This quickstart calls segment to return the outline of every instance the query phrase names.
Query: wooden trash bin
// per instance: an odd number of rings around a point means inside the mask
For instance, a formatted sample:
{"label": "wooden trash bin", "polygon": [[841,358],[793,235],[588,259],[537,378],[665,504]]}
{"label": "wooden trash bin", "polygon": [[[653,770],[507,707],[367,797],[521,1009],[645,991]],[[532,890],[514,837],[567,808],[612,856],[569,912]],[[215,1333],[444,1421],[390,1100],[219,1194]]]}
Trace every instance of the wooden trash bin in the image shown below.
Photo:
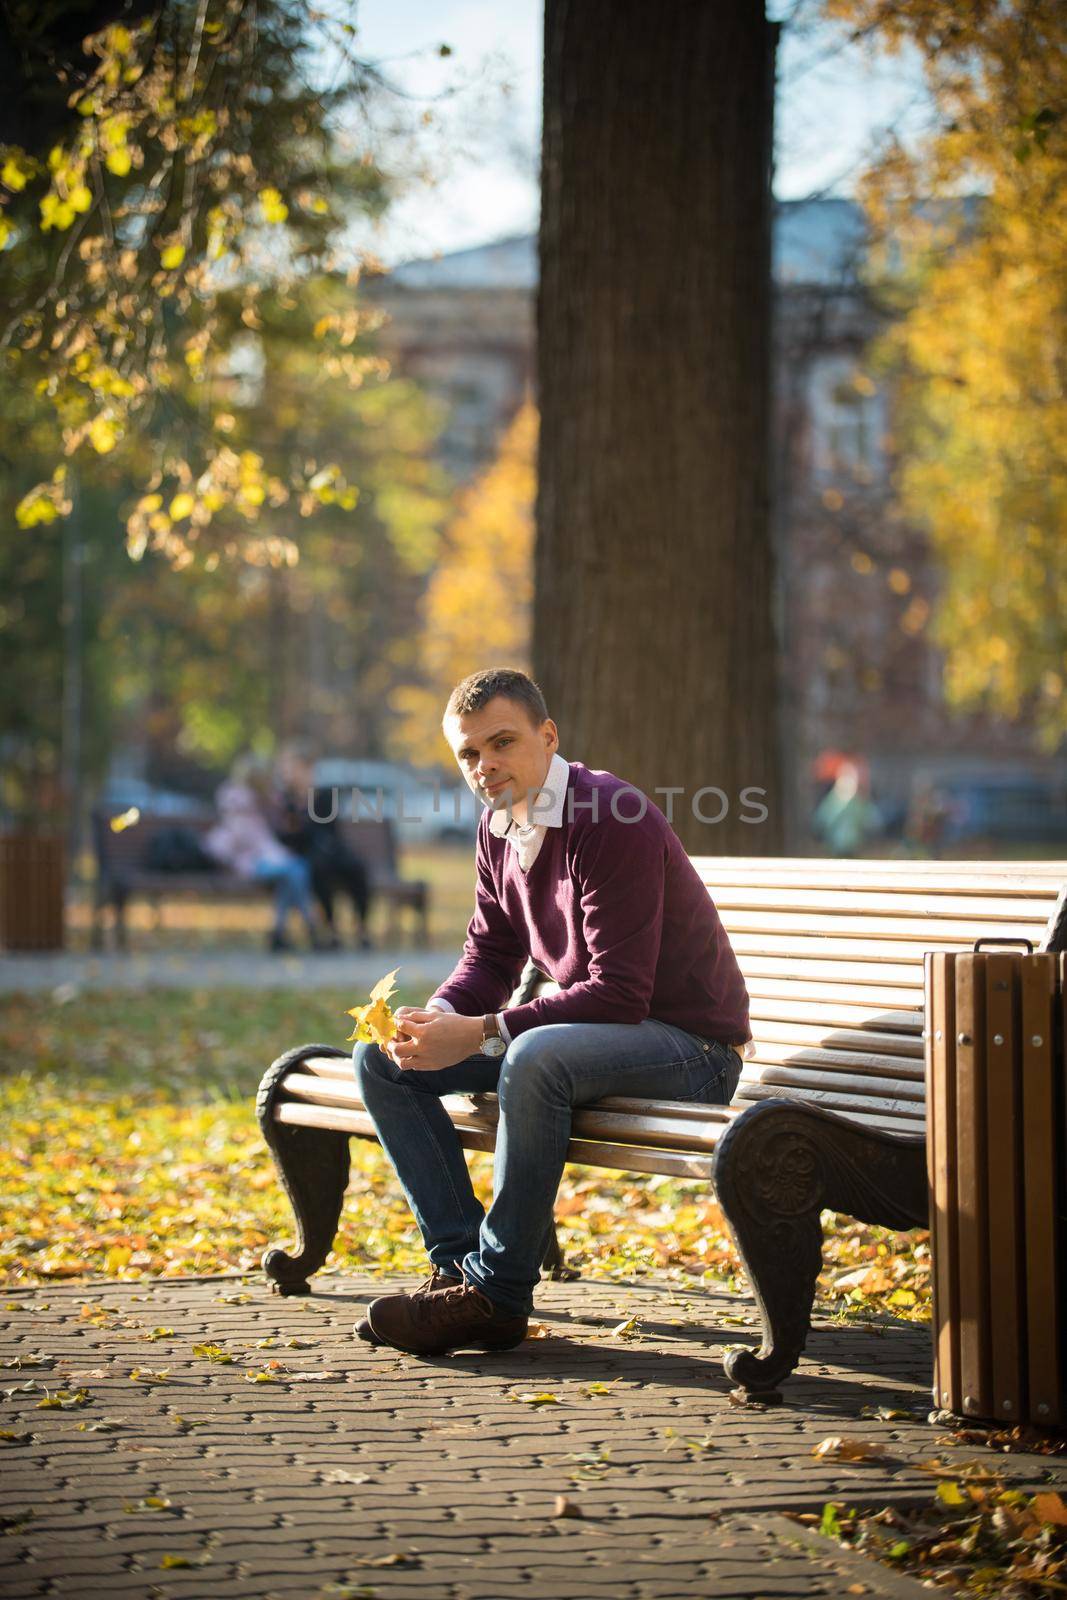
{"label": "wooden trash bin", "polygon": [[60,949],[64,943],[65,850],[62,836],[42,833],[13,832],[0,835],[0,946],[10,951],[42,951]]}
{"label": "wooden trash bin", "polygon": [[934,1301],[935,1368],[934,1399],[940,1408],[963,1417],[1061,1427],[1067,1419],[1067,1219],[1065,1215],[1067,1120],[1064,1045],[1067,960],[1060,954],[980,949],[984,944],[1027,942],[980,940],[973,954],[928,953],[925,959],[926,1008],[927,1138]]}

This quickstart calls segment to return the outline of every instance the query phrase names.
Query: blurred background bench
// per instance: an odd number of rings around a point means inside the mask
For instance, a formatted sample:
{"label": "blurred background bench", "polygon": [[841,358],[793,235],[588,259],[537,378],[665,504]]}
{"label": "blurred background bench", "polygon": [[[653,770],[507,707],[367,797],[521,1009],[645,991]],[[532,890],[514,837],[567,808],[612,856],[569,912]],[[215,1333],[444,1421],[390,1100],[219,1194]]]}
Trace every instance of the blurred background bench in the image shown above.
{"label": "blurred background bench", "polygon": [[[217,819],[211,811],[166,815],[141,814],[138,821],[115,831],[113,809],[98,807],[92,812],[92,834],[97,870],[92,911],[92,946],[103,948],[106,914],[110,907],[116,947],[127,949],[126,908],[132,897],[146,898],[153,907],[157,929],[164,900],[179,897],[209,900],[261,900],[272,892],[269,884],[242,878],[211,861],[202,850],[202,841]],[[369,874],[373,898],[382,901],[386,910],[385,943],[400,943],[402,936],[401,912],[412,912],[415,942],[424,948],[429,942],[430,885],[423,879],[405,879],[401,874],[393,829],[389,819],[369,818],[339,823],[346,843],[363,861]]]}

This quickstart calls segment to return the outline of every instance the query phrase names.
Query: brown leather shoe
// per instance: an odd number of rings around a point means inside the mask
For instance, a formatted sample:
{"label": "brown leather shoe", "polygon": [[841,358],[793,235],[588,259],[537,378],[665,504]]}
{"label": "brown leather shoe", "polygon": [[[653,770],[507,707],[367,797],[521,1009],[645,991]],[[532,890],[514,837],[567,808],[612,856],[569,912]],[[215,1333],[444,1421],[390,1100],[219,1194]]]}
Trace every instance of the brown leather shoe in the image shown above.
{"label": "brown leather shoe", "polygon": [[458,1348],[510,1349],[522,1342],[528,1332],[528,1317],[511,1315],[499,1309],[478,1289],[465,1282],[434,1294],[396,1295],[378,1298],[368,1308],[367,1317],[371,1330],[381,1342],[414,1355],[439,1355]]}
{"label": "brown leather shoe", "polygon": [[[459,1277],[446,1273],[435,1267],[428,1278],[412,1292],[413,1296],[437,1293],[460,1284],[463,1280]],[[354,1333],[362,1340],[376,1346],[383,1342],[373,1331],[368,1319],[365,1315],[354,1324]]]}

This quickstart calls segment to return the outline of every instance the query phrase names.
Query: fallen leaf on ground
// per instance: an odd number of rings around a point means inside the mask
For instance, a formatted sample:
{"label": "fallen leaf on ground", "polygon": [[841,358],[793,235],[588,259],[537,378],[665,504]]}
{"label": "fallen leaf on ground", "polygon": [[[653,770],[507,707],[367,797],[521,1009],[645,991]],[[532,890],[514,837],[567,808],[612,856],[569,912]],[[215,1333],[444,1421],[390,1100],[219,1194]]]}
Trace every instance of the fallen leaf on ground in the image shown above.
{"label": "fallen leaf on ground", "polygon": [[216,1344],[204,1343],[197,1343],[192,1346],[192,1354],[219,1364],[233,1364],[234,1356]]}
{"label": "fallen leaf on ground", "polygon": [[52,1394],[47,1395],[37,1403],[37,1409],[72,1409],[81,1407],[91,1403],[91,1397],[85,1389],[79,1389],[74,1392],[59,1390]]}
{"label": "fallen leaf on ground", "polygon": [[1067,1504],[1061,1494],[1052,1491],[1035,1494],[1032,1504],[1033,1512],[1041,1522],[1061,1526],[1067,1526]]}
{"label": "fallen leaf on ground", "polygon": [[560,1494],[555,1497],[552,1515],[555,1518],[581,1518],[583,1514],[582,1509],[565,1495]]}
{"label": "fallen leaf on ground", "polygon": [[541,1322],[535,1321],[529,1324],[528,1330],[526,1336],[526,1340],[544,1340],[552,1337],[552,1330],[545,1324]]}
{"label": "fallen leaf on ground", "polygon": [[811,1454],[819,1459],[859,1462],[884,1458],[887,1453],[885,1446],[875,1442],[839,1436],[829,1436],[814,1447]]}
{"label": "fallen leaf on ground", "polygon": [[561,1402],[555,1394],[548,1392],[538,1393],[527,1392],[514,1395],[511,1398],[534,1407],[560,1404]]}
{"label": "fallen leaf on ground", "polygon": [[625,1337],[635,1332],[638,1325],[638,1317],[632,1316],[620,1323],[611,1330],[611,1337]]}

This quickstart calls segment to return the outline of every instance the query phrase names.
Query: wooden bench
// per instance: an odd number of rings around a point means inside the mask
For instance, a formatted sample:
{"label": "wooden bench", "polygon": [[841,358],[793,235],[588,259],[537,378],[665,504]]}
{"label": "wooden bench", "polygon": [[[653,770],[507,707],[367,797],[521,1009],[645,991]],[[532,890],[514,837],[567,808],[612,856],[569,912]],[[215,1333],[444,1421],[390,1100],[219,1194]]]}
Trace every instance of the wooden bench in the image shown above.
{"label": "wooden bench", "polygon": [[[734,1101],[728,1108],[615,1097],[576,1112],[568,1159],[590,1166],[714,1182],[764,1321],[761,1349],[731,1351],[725,1368],[747,1393],[767,1400],[798,1362],[806,1340],[821,1257],[821,1212],[826,1209],[899,1230],[924,1225],[927,1215],[924,1115],[923,952],[966,949],[979,937],[1022,938],[1057,949],[1065,918],[1058,890],[1067,878],[1067,862],[1023,863],[698,858],[694,861],[719,910],[750,988],[755,1055],[746,1061]],[[289,1051],[271,1066],[261,1084],[257,1114],[297,1220],[296,1254],[272,1247],[263,1266],[279,1293],[305,1293],[334,1242],[349,1174],[349,1137],[377,1137],[359,1097],[347,1051],[314,1043]],[[492,1150],[495,1140],[495,1096],[453,1096],[443,1101],[466,1148]],[[528,968],[515,1000],[549,988],[540,973]],[[545,1265],[560,1272],[558,1254]]]}
{"label": "wooden bench", "polygon": [[[97,865],[93,906],[92,947],[103,947],[105,910],[112,909],[116,945],[121,949],[127,948],[126,905],[131,896],[140,895],[152,903],[158,928],[162,900],[176,896],[222,900],[263,898],[271,893],[271,886],[217,867],[201,871],[159,871],[145,865],[153,839],[176,830],[188,831],[201,841],[218,819],[210,810],[180,815],[142,814],[137,823],[116,833],[110,825],[115,809],[95,808],[92,814],[92,833]],[[429,941],[429,884],[425,881],[401,877],[392,825],[387,818],[339,822],[346,843],[366,864],[373,898],[384,901],[389,911],[385,937],[388,944],[400,940],[399,912],[410,909],[416,920],[416,941],[423,946]]]}

